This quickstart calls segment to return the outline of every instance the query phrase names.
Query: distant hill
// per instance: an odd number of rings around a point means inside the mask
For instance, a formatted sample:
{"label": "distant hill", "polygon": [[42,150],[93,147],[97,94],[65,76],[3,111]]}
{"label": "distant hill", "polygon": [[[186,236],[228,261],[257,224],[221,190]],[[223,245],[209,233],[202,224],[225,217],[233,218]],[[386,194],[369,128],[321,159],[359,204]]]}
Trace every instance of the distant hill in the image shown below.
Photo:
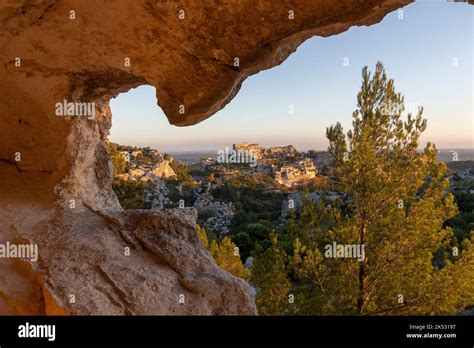
{"label": "distant hill", "polygon": [[[449,162],[458,161],[474,161],[474,149],[438,149],[437,159],[441,161],[449,163]],[[457,156],[457,160],[455,159]]]}
{"label": "distant hill", "polygon": [[454,171],[462,171],[467,170],[469,169],[474,170],[474,160],[469,160],[467,161],[456,161],[448,162],[447,164],[448,168]]}

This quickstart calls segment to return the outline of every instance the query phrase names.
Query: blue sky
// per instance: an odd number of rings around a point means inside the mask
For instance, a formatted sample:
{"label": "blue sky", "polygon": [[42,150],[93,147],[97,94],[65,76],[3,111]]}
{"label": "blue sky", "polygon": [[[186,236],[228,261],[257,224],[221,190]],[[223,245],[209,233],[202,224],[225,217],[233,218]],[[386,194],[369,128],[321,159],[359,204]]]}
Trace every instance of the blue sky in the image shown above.
{"label": "blue sky", "polygon": [[[449,3],[444,0],[428,0],[417,2],[402,9],[402,13],[396,11],[386,16],[381,23],[368,27],[354,27],[342,34],[326,38],[315,37],[305,42],[281,65],[248,78],[235,98],[225,108],[201,123],[190,127],[177,127],[170,125],[156,101],[155,88],[151,86],[140,86],[111,100],[113,119],[110,139],[121,144],[153,147],[163,151],[206,151],[220,149],[233,143],[246,141],[267,146],[294,144],[299,150],[316,149],[326,149],[325,128],[339,120],[347,131],[350,127],[357,94],[360,88],[362,67],[367,65],[372,71],[378,59],[383,62],[389,77],[394,79],[397,90],[404,94],[409,107],[424,106],[424,117],[428,119],[428,129],[422,138],[423,142],[432,141],[440,148],[474,148],[473,93],[474,7],[461,3]],[[344,58],[348,58],[349,66],[344,66]],[[293,114],[289,113],[290,105],[295,109]]]}

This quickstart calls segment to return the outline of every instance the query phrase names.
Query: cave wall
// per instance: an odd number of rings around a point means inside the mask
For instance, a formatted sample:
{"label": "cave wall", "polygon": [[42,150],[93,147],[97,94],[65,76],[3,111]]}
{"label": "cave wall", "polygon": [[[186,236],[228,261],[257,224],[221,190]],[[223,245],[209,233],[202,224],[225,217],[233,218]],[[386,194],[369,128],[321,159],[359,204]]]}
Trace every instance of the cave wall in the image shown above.
{"label": "cave wall", "polygon": [[[38,244],[40,257],[37,262],[14,259],[0,259],[0,314],[255,314],[256,310],[249,284],[220,270],[198,240],[195,231],[196,212],[190,208],[164,211],[123,211],[111,189],[110,164],[103,144],[112,122],[108,101],[119,93],[144,84],[156,86],[158,102],[172,125],[183,126],[195,124],[209,117],[230,102],[248,76],[282,63],[302,42],[311,37],[336,35],[355,25],[371,25],[377,23],[388,13],[409,4],[412,0],[287,0],[283,1],[225,0],[154,1],[148,0],[3,0],[0,7],[0,242],[13,241]],[[64,101],[95,103],[95,118],[56,116],[56,103]],[[185,304],[179,303],[179,295],[185,295]],[[130,256],[123,255],[126,248],[131,248]]]}

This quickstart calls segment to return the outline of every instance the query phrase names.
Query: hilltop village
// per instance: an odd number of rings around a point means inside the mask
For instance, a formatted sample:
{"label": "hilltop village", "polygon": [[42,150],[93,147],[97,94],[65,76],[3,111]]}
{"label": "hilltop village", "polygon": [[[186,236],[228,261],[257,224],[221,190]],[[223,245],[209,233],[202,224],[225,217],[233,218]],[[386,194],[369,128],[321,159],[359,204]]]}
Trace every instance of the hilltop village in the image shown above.
{"label": "hilltop village", "polygon": [[[204,227],[211,239],[220,240],[228,235],[238,245],[244,262],[250,256],[256,242],[266,243],[268,234],[281,228],[289,215],[302,209],[305,202],[326,205],[330,203],[346,206],[350,204],[349,198],[332,181],[333,176],[332,159],[328,152],[312,150],[300,153],[293,145],[273,147],[264,147],[257,144],[241,143],[215,152],[215,156],[205,156],[195,160],[183,161],[175,160],[170,154],[161,154],[157,149],[134,147],[108,143],[108,149],[113,163],[114,173],[114,189],[124,209],[159,209],[192,207],[198,212],[198,224]],[[449,191],[460,194],[474,194],[474,168],[471,161],[465,162],[451,162],[449,171],[451,184]]]}
{"label": "hilltop village", "polygon": [[251,191],[259,192],[264,202],[267,195],[270,204],[276,208],[268,211],[275,218],[270,224],[279,224],[287,211],[287,198],[290,194],[296,207],[300,206],[303,189],[322,192],[311,195],[312,199],[319,199],[325,190],[333,199],[339,194],[329,191],[327,176],[330,175],[330,154],[324,151],[298,152],[293,145],[266,148],[256,144],[242,143],[216,152],[214,157],[203,157],[199,160],[183,162],[175,161],[173,157],[150,148],[139,148],[109,143],[108,147],[114,170],[114,188],[119,197],[124,208],[162,209],[176,207],[193,207],[198,211],[199,221],[205,228],[218,237],[229,234],[235,215],[239,213],[239,207],[242,203],[229,196],[235,191],[245,191],[244,195],[251,195]]}

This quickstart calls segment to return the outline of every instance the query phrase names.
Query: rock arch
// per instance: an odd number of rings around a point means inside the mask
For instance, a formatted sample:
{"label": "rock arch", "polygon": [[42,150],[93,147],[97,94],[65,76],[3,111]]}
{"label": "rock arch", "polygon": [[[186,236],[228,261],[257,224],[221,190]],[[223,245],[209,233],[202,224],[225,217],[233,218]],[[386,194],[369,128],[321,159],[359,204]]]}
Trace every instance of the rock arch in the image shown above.
{"label": "rock arch", "polygon": [[[218,6],[212,0],[161,2],[152,0],[95,2],[76,0],[3,1],[0,5],[0,243],[10,240],[29,241],[39,245],[40,259],[35,263],[0,258],[0,314],[255,314],[256,310],[249,286],[244,282],[220,270],[199,242],[194,231],[195,214],[192,210],[148,211],[123,211],[111,189],[110,166],[103,142],[111,125],[111,116],[108,102],[112,96],[143,84],[155,85],[160,105],[171,123],[182,127],[198,123],[222,108],[235,96],[246,77],[281,63],[304,41],[315,35],[328,36],[340,33],[355,25],[370,25],[378,22],[388,13],[409,4],[411,0],[309,0],[274,2],[245,0],[220,2]],[[64,100],[95,103],[96,119],[58,117],[55,113],[55,104]],[[179,294],[185,294],[186,305],[178,304]],[[131,247],[131,256],[124,256],[124,247]],[[179,114],[179,105],[184,105],[185,113]]]}

